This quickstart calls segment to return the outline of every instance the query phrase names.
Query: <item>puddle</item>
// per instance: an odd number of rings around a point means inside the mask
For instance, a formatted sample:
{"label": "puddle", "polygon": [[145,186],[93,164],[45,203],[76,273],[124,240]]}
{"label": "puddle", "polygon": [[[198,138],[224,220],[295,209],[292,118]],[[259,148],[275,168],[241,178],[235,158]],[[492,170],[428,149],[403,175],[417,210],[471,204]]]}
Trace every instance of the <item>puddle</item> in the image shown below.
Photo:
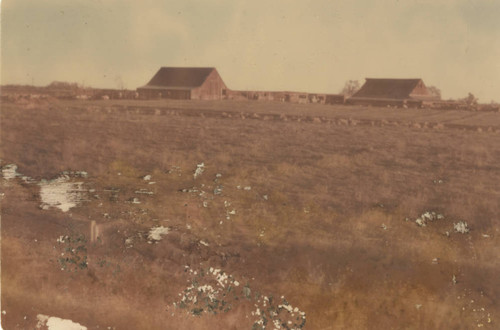
{"label": "puddle", "polygon": [[5,180],[11,180],[20,177],[26,184],[38,184],[40,187],[40,196],[42,203],[40,206],[43,210],[47,210],[51,207],[58,208],[64,212],[78,205],[86,199],[87,191],[83,187],[83,182],[71,182],[70,177],[86,178],[89,174],[84,171],[64,171],[60,177],[50,181],[43,179],[39,182],[32,178],[23,175],[17,172],[17,165],[13,164],[10,164],[2,167],[2,175]]}
{"label": "puddle", "polygon": [[70,209],[78,205],[86,199],[86,190],[82,188],[84,182],[71,182],[69,176],[62,176],[58,178],[50,181],[43,180],[39,183],[40,189],[40,196],[42,201],[41,208],[45,210],[49,209],[51,207],[59,208],[61,211],[66,212]]}
{"label": "puddle", "polygon": [[78,323],[66,319],[62,319],[57,317],[53,317],[41,314],[37,315],[38,323],[36,327],[38,329],[45,326],[50,330],[87,330],[87,327],[83,326]]}

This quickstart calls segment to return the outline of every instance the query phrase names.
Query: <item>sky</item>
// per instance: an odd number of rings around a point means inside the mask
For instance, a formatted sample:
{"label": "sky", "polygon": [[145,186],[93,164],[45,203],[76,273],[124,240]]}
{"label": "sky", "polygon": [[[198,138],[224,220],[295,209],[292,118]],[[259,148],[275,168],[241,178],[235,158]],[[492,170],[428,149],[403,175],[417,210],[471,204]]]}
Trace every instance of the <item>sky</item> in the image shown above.
{"label": "sky", "polygon": [[282,90],[327,93],[339,93],[347,80],[359,80],[362,84],[365,78],[422,78],[426,84],[439,87],[444,98],[463,98],[471,91],[481,102],[500,101],[500,0],[313,0],[140,0],[2,0],[0,14],[1,84],[33,84],[41,86],[54,81],[75,82],[93,87],[134,89],[147,83],[161,66],[215,66],[228,87],[237,90]]}

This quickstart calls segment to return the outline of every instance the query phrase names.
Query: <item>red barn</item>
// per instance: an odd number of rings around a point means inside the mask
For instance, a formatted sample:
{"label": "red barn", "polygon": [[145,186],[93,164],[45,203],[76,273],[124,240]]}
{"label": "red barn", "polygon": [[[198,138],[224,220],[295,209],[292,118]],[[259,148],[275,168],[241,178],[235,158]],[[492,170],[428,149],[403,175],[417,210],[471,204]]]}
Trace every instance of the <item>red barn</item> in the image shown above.
{"label": "red barn", "polygon": [[191,67],[162,67],[145,86],[137,88],[140,98],[156,98],[179,99],[191,99],[214,100],[225,98],[228,89],[215,68]]}
{"label": "red barn", "polygon": [[439,97],[429,92],[422,79],[382,79],[366,78],[366,81],[360,90],[347,100],[347,103],[352,104],[379,105],[421,105],[427,101],[439,100]]}

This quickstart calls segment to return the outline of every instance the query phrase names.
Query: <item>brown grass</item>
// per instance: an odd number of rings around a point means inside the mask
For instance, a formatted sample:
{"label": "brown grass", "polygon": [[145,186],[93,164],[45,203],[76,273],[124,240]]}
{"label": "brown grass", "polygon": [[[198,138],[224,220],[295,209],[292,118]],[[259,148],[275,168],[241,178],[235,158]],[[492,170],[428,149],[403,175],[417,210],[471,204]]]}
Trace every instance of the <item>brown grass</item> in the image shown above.
{"label": "brown grass", "polygon": [[[14,182],[3,185],[2,220],[2,309],[7,311],[2,320],[7,328],[34,328],[37,313],[69,318],[91,328],[150,329],[176,328],[201,329],[214,327],[240,329],[251,328],[250,307],[242,303],[226,314],[192,317],[171,306],[187,283],[183,267],[218,267],[250,283],[252,290],[284,297],[307,313],[306,329],[410,328],[414,329],[475,328],[480,324],[493,329],[500,320],[498,274],[500,270],[498,229],[500,166],[499,114],[409,109],[405,110],[249,102],[114,101],[60,102],[49,107],[28,109],[2,104],[2,164],[17,163],[19,172],[37,178],[52,178],[64,170],[85,170],[90,174],[86,184],[101,197],[63,214],[57,210],[40,211],[37,187]],[[89,269],[72,274],[60,271],[54,247],[57,237],[73,232],[87,234],[91,219],[104,227],[103,242],[88,247]],[[125,239],[162,224],[172,230],[158,245],[137,238],[132,249],[124,246]],[[444,214],[446,218],[418,228],[413,220],[427,210]],[[466,235],[453,233],[453,222],[466,220],[472,231]],[[203,175],[194,181],[193,172],[201,161],[207,166]],[[116,201],[103,189],[111,187],[121,188]],[[153,190],[154,196],[135,195],[138,187]],[[213,195],[213,190],[219,183],[224,186],[222,195]],[[154,185],[148,185],[141,177],[152,173]],[[138,197],[142,204],[125,203],[132,197]],[[178,192],[196,186],[198,193]],[[216,185],[214,181],[217,172],[223,174]],[[108,266],[100,267],[97,261],[106,260]],[[237,210],[226,220],[228,210]],[[249,192],[236,186],[253,188]],[[455,274],[458,284],[451,284]]]}

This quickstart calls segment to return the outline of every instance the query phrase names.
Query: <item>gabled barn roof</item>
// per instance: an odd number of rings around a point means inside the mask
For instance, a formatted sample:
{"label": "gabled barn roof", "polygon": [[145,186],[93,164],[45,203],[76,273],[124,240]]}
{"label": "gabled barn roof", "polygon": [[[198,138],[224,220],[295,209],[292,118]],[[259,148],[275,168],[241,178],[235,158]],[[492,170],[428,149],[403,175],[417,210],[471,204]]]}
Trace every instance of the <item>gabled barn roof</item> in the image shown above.
{"label": "gabled barn roof", "polygon": [[174,89],[185,88],[189,89],[201,86],[210,74],[216,68],[210,67],[161,67],[145,87],[149,88],[150,87],[157,88],[161,87]]}
{"label": "gabled barn roof", "polygon": [[366,78],[366,82],[359,91],[352,96],[352,98],[372,98],[395,99],[405,99],[410,98],[412,93],[421,82],[423,86],[422,79],[388,79]]}

